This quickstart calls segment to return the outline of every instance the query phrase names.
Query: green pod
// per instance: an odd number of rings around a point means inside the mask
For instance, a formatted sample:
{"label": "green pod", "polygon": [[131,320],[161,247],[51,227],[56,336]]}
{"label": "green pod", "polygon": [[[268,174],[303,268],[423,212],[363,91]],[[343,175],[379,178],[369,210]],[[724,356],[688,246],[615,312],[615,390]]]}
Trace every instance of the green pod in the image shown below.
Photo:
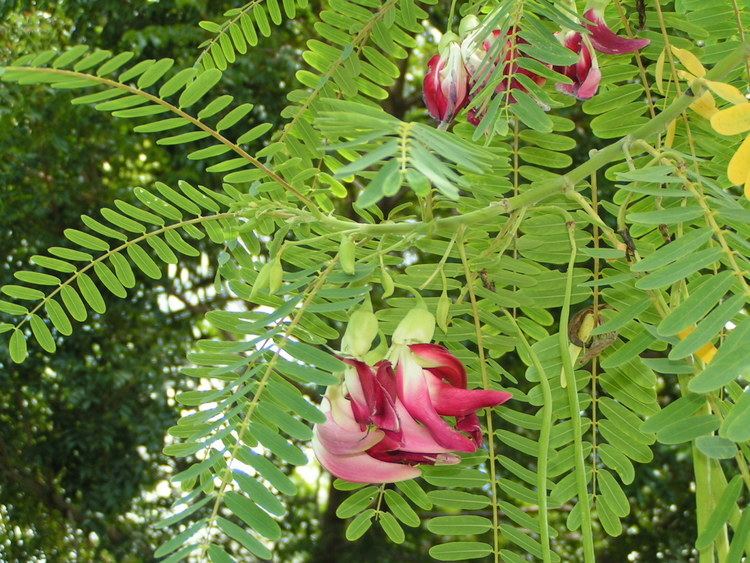
{"label": "green pod", "polygon": [[250,298],[255,297],[261,290],[265,289],[269,286],[270,270],[271,272],[272,262],[268,262],[261,268],[252,287],[250,294]]}
{"label": "green pod", "polygon": [[448,323],[450,319],[450,309],[451,301],[444,289],[438,301],[435,315],[437,324],[444,333],[448,333]]}
{"label": "green pod", "polygon": [[271,294],[275,293],[282,287],[283,279],[283,270],[280,259],[276,258],[273,262],[270,263],[269,276],[268,282],[269,284],[269,290]]}
{"label": "green pod", "polygon": [[339,258],[342,270],[349,275],[353,275],[355,272],[355,252],[356,250],[354,242],[351,237],[347,236],[342,237],[339,252]]}
{"label": "green pod", "polygon": [[386,268],[383,268],[381,272],[381,284],[383,291],[382,298],[385,299],[391,296],[394,292],[395,286],[392,278]]}

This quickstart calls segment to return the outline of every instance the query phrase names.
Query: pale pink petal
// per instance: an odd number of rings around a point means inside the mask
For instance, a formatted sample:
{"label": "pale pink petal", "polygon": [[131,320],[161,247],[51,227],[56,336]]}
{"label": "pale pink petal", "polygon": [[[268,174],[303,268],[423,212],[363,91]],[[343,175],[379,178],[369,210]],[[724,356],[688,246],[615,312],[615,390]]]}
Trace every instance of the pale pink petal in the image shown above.
{"label": "pale pink petal", "polygon": [[345,368],[344,377],[353,414],[363,430],[371,421],[375,408],[375,401],[376,387],[375,376],[371,367],[363,362],[352,358],[340,357],[340,359],[350,367]]}
{"label": "pale pink petal", "polygon": [[378,460],[365,453],[360,453],[349,455],[338,455],[328,451],[314,434],[312,443],[313,450],[318,460],[325,469],[335,476],[352,482],[377,484],[382,483],[389,483],[407,480],[417,477],[421,474],[420,470],[412,466],[395,463],[390,463]]}
{"label": "pale pink petal", "polygon": [[368,431],[359,431],[343,427],[336,423],[331,414],[327,413],[328,421],[323,424],[315,425],[314,432],[320,442],[327,450],[333,454],[351,454],[363,452],[372,447],[383,439],[385,435],[382,431],[371,429]]}

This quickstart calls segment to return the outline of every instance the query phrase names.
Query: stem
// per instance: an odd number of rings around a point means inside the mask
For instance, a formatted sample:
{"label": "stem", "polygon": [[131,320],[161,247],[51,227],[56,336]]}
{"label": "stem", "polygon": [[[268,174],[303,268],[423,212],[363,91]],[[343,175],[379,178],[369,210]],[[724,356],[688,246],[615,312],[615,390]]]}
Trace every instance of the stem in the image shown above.
{"label": "stem", "polygon": [[570,304],[573,281],[573,269],[575,264],[576,250],[576,245],[574,233],[575,225],[571,220],[567,223],[571,252],[567,271],[565,296],[560,318],[559,333],[559,347],[565,376],[567,383],[567,391],[571,420],[573,426],[575,459],[575,469],[578,501],[581,506],[581,530],[583,539],[584,559],[585,563],[593,563],[595,559],[591,516],[582,443],[582,429],[580,417],[580,407],[574,371],[569,351],[568,327],[569,323]]}
{"label": "stem", "polygon": [[[490,389],[489,378],[487,371],[479,311],[473,287],[473,276],[470,270],[466,255],[463,236],[464,228],[459,231],[458,247],[465,274],[471,304],[475,330],[483,388],[486,390]],[[494,562],[498,563],[500,559],[499,514],[496,473],[495,466],[494,433],[491,408],[486,408],[485,413],[488,437],[488,446],[492,504]]]}
{"label": "stem", "polygon": [[540,541],[542,549],[542,558],[545,563],[549,563],[552,558],[550,546],[547,504],[547,477],[549,446],[552,424],[552,415],[553,399],[548,377],[541,362],[518,325],[515,318],[505,309],[504,314],[514,326],[524,349],[529,356],[535,368],[539,374],[543,398],[543,406],[541,410],[542,426],[540,431],[537,467],[537,500],[539,507],[538,511],[540,531]]}

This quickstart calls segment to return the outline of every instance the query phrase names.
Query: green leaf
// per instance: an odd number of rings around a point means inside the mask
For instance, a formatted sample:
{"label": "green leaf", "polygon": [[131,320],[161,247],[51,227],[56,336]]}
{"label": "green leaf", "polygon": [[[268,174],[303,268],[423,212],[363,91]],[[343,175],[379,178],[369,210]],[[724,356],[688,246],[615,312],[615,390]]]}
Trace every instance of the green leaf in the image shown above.
{"label": "green leaf", "polygon": [[72,326],[61,305],[54,299],[50,298],[45,305],[45,310],[48,317],[57,331],[66,336],[72,334]]}
{"label": "green leaf", "polygon": [[106,306],[103,297],[93,281],[86,273],[80,273],[78,277],[78,285],[82,295],[92,310],[100,314],[106,313]]}
{"label": "green leaf", "polygon": [[737,446],[730,440],[719,436],[709,435],[698,437],[695,441],[696,447],[706,456],[713,459],[729,459],[735,456],[737,452]]}
{"label": "green leaf", "polygon": [[30,318],[30,324],[33,335],[42,348],[49,353],[54,353],[56,350],[56,343],[49,329],[42,319],[38,315],[32,314]]}
{"label": "green leaf", "polygon": [[750,318],[746,318],[729,332],[728,336],[722,344],[713,360],[701,373],[691,380],[688,386],[691,391],[698,393],[706,393],[717,389],[740,376],[747,375],[750,368],[750,346],[747,345],[750,340]]}
{"label": "green leaf", "polygon": [[679,281],[715,263],[723,255],[723,251],[719,246],[702,250],[683,257],[664,268],[650,273],[638,280],[635,284],[636,288],[645,290],[656,289]]}
{"label": "green leaf", "polygon": [[69,229],[64,230],[65,237],[76,244],[88,249],[103,252],[110,250],[110,245],[105,241],[99,238],[76,229]]}
{"label": "green leaf", "polygon": [[694,291],[692,291],[689,297],[660,322],[657,328],[658,333],[665,336],[671,336],[696,323],[707,314],[734,284],[736,279],[733,272],[725,271],[711,276]]}
{"label": "green leaf", "polygon": [[489,505],[490,499],[485,495],[474,494],[461,491],[456,491],[448,489],[428,491],[427,495],[432,502],[437,505],[446,508],[458,510],[480,510]]}
{"label": "green leaf", "polygon": [[493,551],[492,547],[488,544],[481,542],[470,542],[460,541],[458,542],[452,542],[436,545],[430,548],[429,553],[431,557],[440,561],[455,561],[484,558],[490,555]]}
{"label": "green leaf", "polygon": [[726,300],[709,314],[697,325],[696,329],[689,334],[680,342],[675,345],[670,352],[668,358],[674,360],[678,360],[686,357],[692,354],[711,341],[744,306],[745,300],[742,295],[736,295]]}
{"label": "green leaf", "polygon": [[750,439],[750,389],[744,391],[726,416],[722,424],[720,435],[735,442],[744,442]]}
{"label": "green leaf", "polygon": [[711,237],[713,233],[710,228],[706,227],[702,229],[692,229],[672,242],[666,244],[658,249],[652,254],[636,263],[631,267],[632,271],[641,272],[651,271],[665,266],[682,257],[689,255],[705,244]]}
{"label": "green leaf", "polygon": [[188,108],[197,102],[211,90],[220,80],[222,76],[222,72],[217,69],[210,69],[204,71],[196,77],[194,81],[187,86],[181,95],[178,103],[180,108]]}
{"label": "green leaf", "polygon": [[417,482],[413,480],[402,481],[395,483],[396,487],[405,495],[417,506],[424,510],[430,510],[433,505],[427,494]]}
{"label": "green leaf", "polygon": [[550,133],[554,130],[552,121],[545,111],[535,102],[533,98],[526,93],[518,89],[514,89],[512,93],[517,103],[510,105],[510,110],[526,125],[532,129],[542,133]]}
{"label": "green leaf", "polygon": [[655,211],[637,212],[631,213],[627,215],[627,220],[633,223],[648,225],[655,225],[664,224],[668,225],[686,222],[688,222],[703,215],[703,210],[699,207],[691,206],[685,207],[677,207]]}
{"label": "green leaf", "polygon": [[746,507],[743,511],[739,523],[735,528],[735,532],[732,538],[726,560],[728,562],[734,563],[740,561],[743,553],[746,548],[747,542],[750,537],[750,510]]}
{"label": "green leaf", "polygon": [[45,294],[39,290],[22,286],[10,284],[1,287],[0,292],[14,299],[20,300],[33,301],[43,300]]}
{"label": "green leaf", "polygon": [[701,415],[694,416],[682,421],[668,425],[657,432],[657,437],[658,441],[664,444],[677,444],[689,441],[701,436],[709,434],[718,429],[720,424],[719,419],[713,415]]}
{"label": "green leaf", "polygon": [[385,512],[381,512],[379,516],[379,522],[381,527],[391,541],[397,544],[402,544],[405,540],[405,535],[403,530],[396,519],[392,514]]}
{"label": "green leaf", "polygon": [[469,515],[461,515],[459,516],[443,516],[433,518],[427,522],[427,529],[433,533],[441,535],[474,535],[484,533],[492,527],[491,521],[485,517]]}
{"label": "green leaf", "polygon": [[726,487],[707,522],[705,528],[701,530],[695,543],[696,550],[702,551],[710,547],[721,531],[723,527],[728,520],[732,511],[734,508],[742,490],[743,484],[742,477],[736,474]]}
{"label": "green leaf", "polygon": [[134,243],[127,247],[127,251],[128,255],[136,266],[145,274],[152,279],[160,279],[162,274],[158,266],[154,261],[139,245]]}
{"label": "green leaf", "polygon": [[253,437],[277,456],[294,465],[303,465],[307,463],[307,458],[301,450],[289,442],[280,435],[262,424],[256,421],[249,426],[248,430]]}
{"label": "green leaf", "polygon": [[403,498],[403,497],[391,489],[386,489],[384,495],[386,504],[393,514],[402,522],[408,526],[413,527],[417,527],[420,523],[420,519],[416,512],[415,512]]}
{"label": "green leaf", "polygon": [[88,316],[86,308],[81,298],[76,290],[69,285],[66,285],[61,287],[60,295],[65,306],[73,318],[79,322],[84,322]]}
{"label": "green leaf", "polygon": [[241,519],[254,530],[263,536],[271,540],[278,540],[281,536],[281,529],[277,523],[265,512],[259,508],[253,501],[242,495],[234,491],[230,491],[226,493],[224,498],[226,506],[237,516]]}
{"label": "green leaf", "polygon": [[224,531],[227,535],[238,542],[254,555],[262,559],[269,560],[272,558],[272,552],[259,541],[239,526],[224,518],[219,516],[216,521],[220,529]]}
{"label": "green leaf", "polygon": [[301,342],[287,341],[284,347],[285,351],[295,358],[305,363],[314,365],[321,369],[333,373],[344,372],[345,364],[333,356],[317,348]]}
{"label": "green leaf", "polygon": [[336,515],[342,519],[349,518],[361,512],[370,506],[375,500],[378,494],[378,487],[373,486],[369,486],[355,492],[340,504],[336,511]]}
{"label": "green leaf", "polygon": [[233,476],[239,487],[261,507],[271,514],[280,517],[286,515],[286,510],[283,505],[274,494],[269,491],[266,487],[255,479],[238,470],[234,470]]}
{"label": "green leaf", "polygon": [[9,352],[12,361],[18,364],[23,363],[28,356],[28,351],[25,337],[22,331],[16,328],[11,335],[9,343]]}
{"label": "green leaf", "polygon": [[346,537],[348,541],[355,541],[364,535],[364,534],[372,525],[372,519],[375,514],[375,509],[367,509],[356,516],[348,525],[346,531]]}

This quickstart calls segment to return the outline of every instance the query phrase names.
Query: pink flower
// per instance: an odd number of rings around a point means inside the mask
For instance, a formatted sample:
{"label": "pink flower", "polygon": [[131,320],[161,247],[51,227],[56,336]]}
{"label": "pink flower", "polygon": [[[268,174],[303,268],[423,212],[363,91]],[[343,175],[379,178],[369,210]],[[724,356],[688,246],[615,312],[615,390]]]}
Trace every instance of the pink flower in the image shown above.
{"label": "pink flower", "polygon": [[[400,349],[396,371],[396,377],[398,397],[412,417],[426,426],[437,443],[454,451],[475,452],[481,444],[481,432],[476,415],[477,410],[502,404],[512,397],[509,393],[491,390],[468,390],[466,372],[462,363],[446,349],[439,345],[422,343],[409,345]],[[456,426],[451,426],[443,416],[456,417]]]}
{"label": "pink flower", "polygon": [[607,25],[600,9],[595,8],[591,8],[584,13],[584,24],[589,32],[592,45],[598,51],[602,53],[615,55],[631,53],[650,45],[650,40],[646,39],[627,38],[616,35]]}
{"label": "pink flower", "polygon": [[601,74],[595,52],[590,47],[587,40],[580,33],[569,31],[562,38],[563,45],[579,55],[578,62],[573,65],[553,68],[555,71],[566,76],[572,80],[574,84],[557,84],[556,88],[560,91],[575,96],[580,99],[588,99],[596,95],[601,79]]}
{"label": "pink flower", "polygon": [[[327,421],[314,426],[312,447],[321,465],[334,475],[353,482],[384,483],[408,480],[421,474],[416,464],[455,464],[461,460],[454,452],[474,452],[482,445],[482,432],[476,410],[504,403],[511,397],[509,393],[489,390],[468,390],[466,370],[461,362],[446,349],[438,345],[422,343],[432,339],[435,326],[434,316],[424,309],[416,308],[408,313],[394,333],[390,357],[396,361],[395,375],[390,361],[380,361],[375,368],[358,359],[341,358],[347,364],[343,384],[328,387],[323,404]],[[451,425],[443,416],[454,417],[456,426]]]}
{"label": "pink flower", "polygon": [[425,103],[431,116],[438,121],[446,123],[451,121],[455,116],[467,103],[468,83],[468,75],[461,57],[461,50],[457,43],[451,42],[441,53],[432,57],[428,63],[428,71],[423,84],[423,94]]}

